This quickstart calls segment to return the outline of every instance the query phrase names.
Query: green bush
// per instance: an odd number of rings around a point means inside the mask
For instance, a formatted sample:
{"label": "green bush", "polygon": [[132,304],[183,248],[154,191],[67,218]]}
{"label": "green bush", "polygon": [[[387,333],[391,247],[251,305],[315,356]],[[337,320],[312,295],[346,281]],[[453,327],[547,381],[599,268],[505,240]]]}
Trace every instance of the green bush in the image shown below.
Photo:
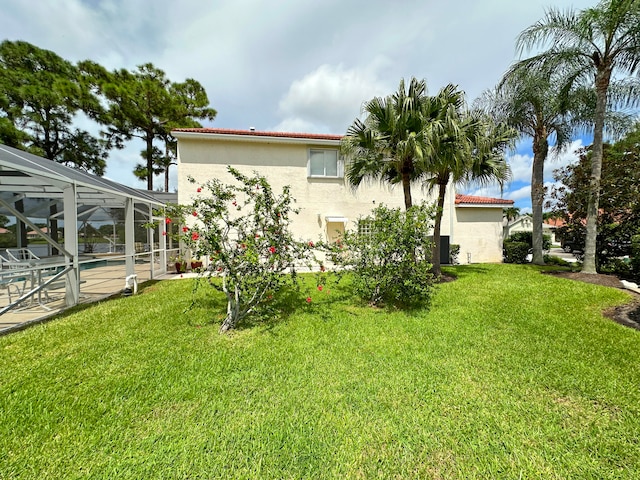
{"label": "green bush", "polygon": [[633,278],[632,269],[631,265],[628,259],[618,258],[609,258],[605,260],[607,261],[600,264],[598,269],[598,273],[607,274],[611,274],[616,275],[622,278],[628,279]]}
{"label": "green bush", "polygon": [[503,259],[505,263],[513,263],[522,264],[527,262],[527,257],[530,246],[525,242],[509,241],[505,241],[503,245]]}
{"label": "green bush", "polygon": [[449,260],[451,265],[454,265],[459,264],[459,260],[460,246],[459,244],[450,244],[449,251]]}
{"label": "green bush", "polygon": [[571,266],[571,263],[567,261],[560,257],[554,255],[550,255],[546,254],[548,255],[544,255],[544,263],[548,265],[569,266]]}
{"label": "green bush", "polygon": [[412,207],[405,212],[380,205],[372,211],[372,215],[360,220],[367,223],[369,227],[366,232],[346,231],[344,241],[337,245],[338,254],[334,255],[335,261],[353,273],[353,288],[358,296],[372,305],[392,305],[397,307],[426,306],[430,304],[435,279],[431,272],[432,264],[430,263],[432,244],[428,236],[433,218],[433,207],[424,205]]}
{"label": "green bush", "polygon": [[15,247],[16,245],[16,239],[15,235],[11,232],[0,235],[0,248],[6,248]]}
{"label": "green bush", "polygon": [[[514,242],[518,242],[527,243],[528,247],[533,249],[532,232],[530,231],[522,231],[520,232],[516,232],[510,235],[505,241]],[[550,250],[551,246],[551,237],[547,234],[543,234],[543,244],[542,248],[546,251]]]}

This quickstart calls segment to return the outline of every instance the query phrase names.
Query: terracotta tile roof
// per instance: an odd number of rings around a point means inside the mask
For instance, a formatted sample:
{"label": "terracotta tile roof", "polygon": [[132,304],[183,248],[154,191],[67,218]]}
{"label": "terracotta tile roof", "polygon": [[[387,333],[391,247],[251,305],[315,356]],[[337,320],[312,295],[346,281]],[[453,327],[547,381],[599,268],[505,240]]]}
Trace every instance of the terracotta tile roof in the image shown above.
{"label": "terracotta tile roof", "polygon": [[455,203],[457,205],[461,204],[484,205],[503,205],[507,204],[511,205],[514,204],[514,200],[492,198],[459,194],[456,194]]}
{"label": "terracotta tile roof", "polygon": [[543,222],[543,223],[553,227],[561,227],[565,225],[565,223],[564,219],[560,218],[550,218]]}
{"label": "terracotta tile roof", "polygon": [[289,138],[293,138],[319,140],[340,140],[343,135],[327,134],[295,133],[293,132],[273,132],[249,130],[219,129],[213,128],[178,128],[171,130],[176,132],[197,133],[231,135],[240,135],[264,137]]}

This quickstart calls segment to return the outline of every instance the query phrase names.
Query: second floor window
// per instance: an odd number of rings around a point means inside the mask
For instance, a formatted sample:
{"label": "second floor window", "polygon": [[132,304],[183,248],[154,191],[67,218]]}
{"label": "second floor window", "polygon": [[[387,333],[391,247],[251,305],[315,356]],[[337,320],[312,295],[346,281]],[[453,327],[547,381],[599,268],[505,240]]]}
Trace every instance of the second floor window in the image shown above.
{"label": "second floor window", "polygon": [[342,161],[337,150],[313,149],[309,153],[309,162],[308,175],[311,177],[342,177],[343,175]]}

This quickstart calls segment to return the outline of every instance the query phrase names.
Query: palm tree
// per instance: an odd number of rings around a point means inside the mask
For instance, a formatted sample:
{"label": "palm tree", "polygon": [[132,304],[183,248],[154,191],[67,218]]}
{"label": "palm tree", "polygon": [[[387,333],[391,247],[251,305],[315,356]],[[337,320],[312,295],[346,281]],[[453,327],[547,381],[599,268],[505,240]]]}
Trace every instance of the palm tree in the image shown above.
{"label": "palm tree", "polygon": [[508,208],[504,208],[503,211],[503,218],[506,218],[507,222],[510,222],[516,219],[520,216],[520,208],[518,207],[510,207]]}
{"label": "palm tree", "polygon": [[505,150],[512,146],[517,133],[504,123],[496,123],[478,112],[469,112],[464,101],[464,92],[458,90],[456,86],[450,84],[445,87],[434,97],[430,97],[426,103],[428,112],[434,112],[425,128],[425,142],[427,150],[421,169],[424,173],[425,185],[430,191],[437,190],[438,199],[434,227],[434,245],[432,255],[432,270],[435,275],[440,275],[440,233],[447,185],[451,180],[454,184],[463,183],[488,184],[496,181],[504,183],[510,176],[510,169],[504,158]]}
{"label": "palm tree", "polygon": [[426,95],[426,81],[412,78],[407,89],[402,79],[397,92],[384,98],[376,97],[364,104],[363,111],[366,115],[364,121],[356,119],[341,142],[341,151],[350,159],[345,172],[349,184],[355,189],[365,180],[378,180],[392,184],[401,182],[404,195],[405,209],[412,207],[411,183],[421,175],[418,167],[424,154],[423,135],[424,120],[421,111]]}
{"label": "palm tree", "polygon": [[523,31],[518,38],[517,47],[521,52],[540,46],[548,49],[516,64],[515,68],[542,68],[546,70],[559,72],[568,79],[567,88],[572,84],[595,85],[596,99],[595,107],[589,200],[587,210],[587,231],[583,273],[597,274],[595,262],[597,222],[602,164],[605,118],[609,89],[614,74],[634,75],[640,71],[640,2],[636,0],[602,0],[596,7],[578,11],[549,9],[541,20]]}
{"label": "palm tree", "polygon": [[480,101],[486,111],[495,118],[506,123],[523,135],[533,138],[533,159],[531,183],[532,220],[533,224],[532,241],[533,253],[532,264],[544,265],[543,244],[543,223],[542,212],[545,195],[544,180],[544,165],[549,152],[549,138],[555,137],[555,152],[560,153],[570,144],[572,129],[571,117],[565,112],[570,108],[566,101],[573,100],[575,96],[559,94],[560,82],[557,76],[541,75],[538,71],[519,68],[511,70],[494,91],[485,92]]}

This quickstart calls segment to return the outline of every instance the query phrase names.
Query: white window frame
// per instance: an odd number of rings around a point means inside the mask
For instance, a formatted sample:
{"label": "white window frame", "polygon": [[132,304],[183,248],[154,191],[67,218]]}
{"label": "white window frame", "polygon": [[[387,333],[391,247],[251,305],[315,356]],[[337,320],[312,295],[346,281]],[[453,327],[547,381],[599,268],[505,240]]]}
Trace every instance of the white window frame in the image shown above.
{"label": "white window frame", "polygon": [[[344,163],[339,151],[340,150],[335,149],[319,148],[309,148],[308,153],[307,172],[308,178],[344,178]],[[335,153],[336,157],[336,169],[337,175],[326,175],[326,164],[324,170],[325,174],[311,174],[311,158],[313,152],[331,152]]]}

